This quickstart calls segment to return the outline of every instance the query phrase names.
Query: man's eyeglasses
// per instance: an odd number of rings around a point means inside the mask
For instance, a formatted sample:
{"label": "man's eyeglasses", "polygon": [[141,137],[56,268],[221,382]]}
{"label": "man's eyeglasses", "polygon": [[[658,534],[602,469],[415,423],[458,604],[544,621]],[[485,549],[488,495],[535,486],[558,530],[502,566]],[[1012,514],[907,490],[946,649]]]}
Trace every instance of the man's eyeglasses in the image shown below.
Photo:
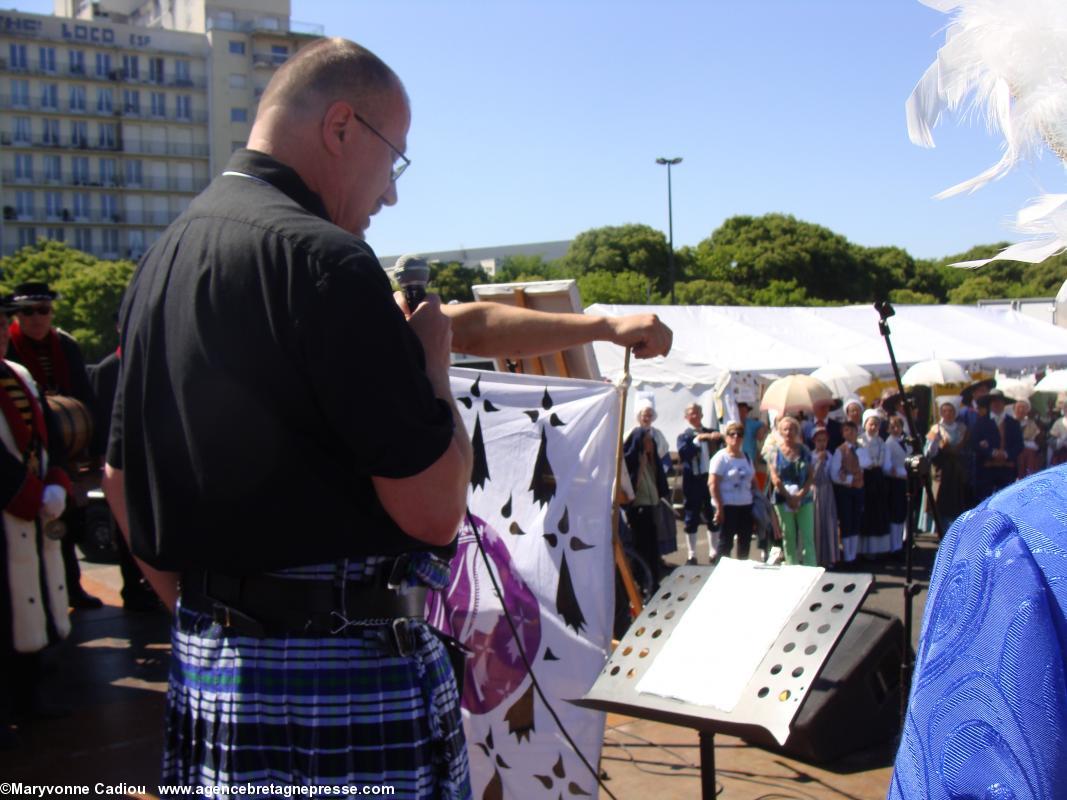
{"label": "man's eyeglasses", "polygon": [[36,306],[17,309],[19,314],[27,316],[39,315],[44,316],[50,315],[53,311],[52,306],[40,306]]}
{"label": "man's eyeglasses", "polygon": [[735,438],[741,436],[741,433],[736,431],[731,432],[727,433],[724,435],[729,438]]}
{"label": "man's eyeglasses", "polygon": [[410,165],[411,161],[373,126],[368,122],[353,109],[352,112],[354,118],[362,124],[372,133],[389,147],[400,161],[400,163],[396,163],[395,158],[391,173],[391,181],[396,182],[399,178]]}

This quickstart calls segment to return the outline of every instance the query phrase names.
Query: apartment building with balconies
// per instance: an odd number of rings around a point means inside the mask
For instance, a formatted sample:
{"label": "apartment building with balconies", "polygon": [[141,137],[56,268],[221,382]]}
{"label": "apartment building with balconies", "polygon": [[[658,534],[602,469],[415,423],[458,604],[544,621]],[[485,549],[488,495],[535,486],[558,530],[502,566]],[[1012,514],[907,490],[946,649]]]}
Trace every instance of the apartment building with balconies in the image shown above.
{"label": "apartment building with balconies", "polygon": [[273,71],[301,46],[321,36],[321,28],[290,21],[287,0],[219,4],[186,0],[107,0],[95,4],[81,0],[55,0],[55,16],[0,11],[0,253],[7,255],[40,238],[57,239],[103,258],[138,258],[161,234],[163,230],[223,168],[232,150],[245,143],[259,98]]}

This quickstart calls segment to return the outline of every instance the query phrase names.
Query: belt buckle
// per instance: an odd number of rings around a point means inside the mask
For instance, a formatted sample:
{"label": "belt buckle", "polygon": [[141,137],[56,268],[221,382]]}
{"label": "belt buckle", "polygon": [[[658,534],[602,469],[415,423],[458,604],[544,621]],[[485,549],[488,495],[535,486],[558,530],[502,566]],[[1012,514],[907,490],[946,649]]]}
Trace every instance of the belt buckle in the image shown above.
{"label": "belt buckle", "polygon": [[212,605],[212,615],[213,621],[224,629],[243,635],[258,637],[266,636],[266,630],[264,624],[258,620],[231,607],[215,600]]}
{"label": "belt buckle", "polygon": [[414,642],[414,638],[409,627],[411,620],[406,617],[398,617],[391,621],[390,626],[397,652],[400,657],[406,658],[412,655],[415,649]]}

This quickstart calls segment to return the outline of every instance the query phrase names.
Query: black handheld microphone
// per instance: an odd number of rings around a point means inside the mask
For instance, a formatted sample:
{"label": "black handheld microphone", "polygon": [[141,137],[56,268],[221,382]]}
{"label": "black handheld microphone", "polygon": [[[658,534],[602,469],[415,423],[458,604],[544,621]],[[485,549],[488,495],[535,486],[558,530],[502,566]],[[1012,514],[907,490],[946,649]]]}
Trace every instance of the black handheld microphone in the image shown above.
{"label": "black handheld microphone", "polygon": [[416,255],[404,255],[397,259],[393,269],[393,276],[399,285],[404,295],[410,313],[414,312],[418,305],[426,299],[426,288],[430,275],[430,269],[428,263],[422,258]]}

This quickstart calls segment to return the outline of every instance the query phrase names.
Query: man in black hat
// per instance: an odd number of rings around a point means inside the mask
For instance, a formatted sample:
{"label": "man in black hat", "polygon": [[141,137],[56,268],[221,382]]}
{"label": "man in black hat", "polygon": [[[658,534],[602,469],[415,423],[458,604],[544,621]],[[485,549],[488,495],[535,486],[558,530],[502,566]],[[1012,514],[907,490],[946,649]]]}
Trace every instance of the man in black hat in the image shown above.
{"label": "man in black hat", "polygon": [[[15,320],[10,325],[10,342],[6,358],[20,363],[28,369],[43,394],[63,395],[75,398],[85,406],[89,414],[93,414],[95,404],[82,353],[75,339],[54,325],[54,302],[60,296],[44,282],[24,282],[15,287],[12,299],[17,309]],[[75,548],[83,529],[83,510],[70,504],[63,518],[68,528],[62,547],[70,604],[77,609],[92,609],[101,607],[102,601],[84,591],[81,585],[81,573]]]}
{"label": "man in black hat", "polygon": [[966,425],[968,430],[972,429],[978,417],[976,406],[977,401],[989,393],[996,385],[995,379],[985,379],[971,384],[961,390],[960,396],[961,400],[961,406],[957,419]]}
{"label": "man in black hat", "polygon": [[1006,399],[1002,391],[994,389],[978,398],[979,415],[970,433],[970,437],[975,457],[976,478],[975,489],[975,502],[978,503],[1014,481],[1017,475],[1017,459],[1023,448],[1022,430],[1019,422],[1006,413]]}

